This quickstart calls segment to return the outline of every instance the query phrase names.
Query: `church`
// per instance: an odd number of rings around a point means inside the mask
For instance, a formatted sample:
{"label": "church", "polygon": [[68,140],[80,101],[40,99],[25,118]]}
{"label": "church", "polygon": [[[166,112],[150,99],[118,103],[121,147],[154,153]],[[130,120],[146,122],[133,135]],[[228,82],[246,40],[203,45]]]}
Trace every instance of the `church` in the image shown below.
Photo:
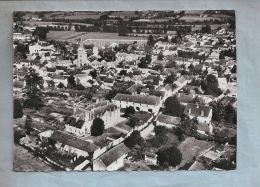
{"label": "church", "polygon": [[92,52],[93,50],[93,55],[89,56],[88,55],[87,51],[84,47],[84,42],[83,44],[82,38],[80,38],[80,42],[77,52],[78,56],[76,60],[74,61],[74,65],[75,63],[77,67],[82,67],[84,65],[91,65],[91,58],[93,58],[93,56],[98,56],[98,49],[97,47],[93,47]]}
{"label": "church", "polygon": [[91,133],[91,127],[95,118],[100,118],[104,121],[105,127],[106,128],[110,127],[110,126],[119,122],[123,120],[120,116],[120,110],[117,106],[112,103],[102,102],[93,105],[85,108],[85,107],[79,105],[75,105],[74,108],[73,115],[69,117],[65,120],[65,131],[73,134],[77,136],[84,136]]}
{"label": "church", "polygon": [[82,41],[82,38],[80,38],[80,44],[77,51],[78,56],[76,60],[74,61],[74,65],[75,63],[77,67],[81,67],[86,64],[87,65],[91,64],[90,63],[89,59],[88,61],[88,56],[87,52],[84,47],[84,45]]}

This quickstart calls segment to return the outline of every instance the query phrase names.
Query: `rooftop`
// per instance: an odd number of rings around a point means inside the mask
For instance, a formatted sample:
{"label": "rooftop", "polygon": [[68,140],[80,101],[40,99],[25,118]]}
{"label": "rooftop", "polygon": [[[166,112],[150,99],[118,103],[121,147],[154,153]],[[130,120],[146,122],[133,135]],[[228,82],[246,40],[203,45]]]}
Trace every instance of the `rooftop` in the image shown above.
{"label": "rooftop", "polygon": [[181,120],[181,119],[180,117],[176,117],[162,114],[158,115],[158,116],[157,120],[162,123],[176,125],[180,124]]}
{"label": "rooftop", "polygon": [[160,101],[160,98],[155,96],[139,95],[134,95],[122,94],[118,94],[112,99],[114,100],[130,102],[138,103],[142,104],[155,105],[159,105]]}
{"label": "rooftop", "polygon": [[98,146],[94,144],[83,140],[74,136],[61,131],[54,131],[50,138],[65,145],[67,145],[78,149],[86,152],[91,153],[95,152],[99,147]]}
{"label": "rooftop", "polygon": [[201,116],[202,112],[205,113],[202,115],[206,117],[209,116],[210,112],[211,109],[212,111],[212,107],[204,105],[200,105],[196,104],[188,103],[186,107],[185,108],[184,113],[186,114],[190,114],[194,116]]}
{"label": "rooftop", "polygon": [[98,159],[103,162],[105,166],[109,166],[110,165],[121,157],[129,152],[130,151],[123,143],[111,149],[99,157]]}

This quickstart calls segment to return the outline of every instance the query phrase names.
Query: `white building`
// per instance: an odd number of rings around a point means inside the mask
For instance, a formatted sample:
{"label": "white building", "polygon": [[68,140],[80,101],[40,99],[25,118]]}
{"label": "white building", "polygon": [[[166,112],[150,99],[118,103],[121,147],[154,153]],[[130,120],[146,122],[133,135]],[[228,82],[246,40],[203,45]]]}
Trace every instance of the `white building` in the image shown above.
{"label": "white building", "polygon": [[164,126],[168,128],[178,127],[181,123],[181,119],[180,117],[176,117],[162,114],[161,114],[159,115],[158,115],[157,119],[156,123],[157,121],[157,125],[162,126]]}
{"label": "white building", "polygon": [[107,103],[102,104],[100,103],[95,106],[91,106],[85,108],[81,106],[74,106],[74,110],[73,115],[69,117],[66,121],[65,127],[65,131],[74,134],[78,136],[85,136],[86,134],[90,134],[91,130],[91,127],[93,123],[93,120],[97,118],[101,118],[104,122],[105,126],[105,128],[111,126],[111,124],[113,124],[118,123],[121,119],[120,114],[120,110],[116,105],[112,104],[105,104]]}
{"label": "white building", "polygon": [[218,82],[219,88],[223,91],[227,90],[228,86],[227,79],[224,77],[220,78],[218,78]]}
{"label": "white building", "polygon": [[212,114],[212,107],[204,105],[200,105],[196,104],[188,103],[185,108],[184,113],[186,115],[191,119],[194,119],[192,118],[196,117],[198,121],[198,123],[205,124],[209,124],[211,122]]}
{"label": "white building", "polygon": [[29,51],[30,55],[37,53],[39,54],[39,53],[43,54],[41,53],[48,52],[54,52],[55,50],[54,45],[50,45],[46,42],[42,41],[41,41],[37,42],[37,43],[33,45],[29,45]]}
{"label": "white building", "polygon": [[84,47],[82,40],[81,38],[80,45],[81,46],[79,46],[77,51],[78,55],[77,59],[74,61],[77,67],[80,67],[86,64],[87,65],[91,64],[90,63],[89,59],[88,61],[88,56],[87,52]]}
{"label": "white building", "polygon": [[93,161],[93,170],[96,171],[112,171],[117,170],[123,167],[124,165],[124,160],[130,150],[129,150],[123,143],[118,145],[106,152],[102,155]]}
{"label": "white building", "polygon": [[31,40],[32,36],[32,34],[27,34],[17,33],[13,33],[13,40],[17,40],[26,41]]}
{"label": "white building", "polygon": [[112,100],[112,102],[121,108],[125,108],[127,107],[132,106],[138,111],[145,111],[153,113],[157,113],[159,110],[161,106],[161,100],[160,98],[155,96],[141,95],[135,95],[121,94],[117,94]]}

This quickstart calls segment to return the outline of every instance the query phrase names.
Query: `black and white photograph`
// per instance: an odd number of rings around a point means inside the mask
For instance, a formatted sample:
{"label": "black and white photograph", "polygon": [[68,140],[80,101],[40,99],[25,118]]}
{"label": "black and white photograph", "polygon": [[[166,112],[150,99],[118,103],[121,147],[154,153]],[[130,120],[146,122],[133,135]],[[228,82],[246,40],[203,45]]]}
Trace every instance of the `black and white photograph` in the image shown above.
{"label": "black and white photograph", "polygon": [[13,129],[14,137],[13,154],[13,171],[38,171],[42,172],[61,171],[164,171],[191,170],[210,170],[219,171],[236,169],[237,145],[237,82],[236,23],[234,10],[138,10],[134,11],[17,11],[13,13]]}

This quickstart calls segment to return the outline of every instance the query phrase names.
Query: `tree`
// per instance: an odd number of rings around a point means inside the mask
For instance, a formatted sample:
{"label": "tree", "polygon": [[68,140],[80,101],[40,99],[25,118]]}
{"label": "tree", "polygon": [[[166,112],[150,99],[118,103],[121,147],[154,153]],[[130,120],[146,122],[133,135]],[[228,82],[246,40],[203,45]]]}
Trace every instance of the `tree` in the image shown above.
{"label": "tree", "polygon": [[237,73],[237,66],[235,64],[230,71],[232,73]]}
{"label": "tree", "polygon": [[34,36],[38,36],[38,38],[42,40],[46,40],[47,33],[49,32],[48,28],[46,27],[35,27],[37,28],[33,31],[32,35]]}
{"label": "tree", "polygon": [[237,120],[236,121],[237,116],[236,111],[232,105],[231,104],[227,104],[229,105],[225,106],[225,119],[227,122],[236,124]]}
{"label": "tree", "polygon": [[136,130],[132,132],[130,136],[125,139],[124,143],[127,147],[132,148],[137,145],[142,145],[144,144],[144,140],[141,136],[139,131]]}
{"label": "tree", "polygon": [[135,110],[133,106],[128,106],[130,107],[126,107],[125,110],[125,115],[126,117],[130,117],[131,115],[135,114]]}
{"label": "tree", "polygon": [[211,32],[211,27],[207,24],[205,24],[202,28],[202,33],[206,33],[210,34]]}
{"label": "tree", "polygon": [[17,43],[17,45],[14,52],[14,58],[15,62],[21,62],[19,61],[26,59],[27,57],[28,52],[29,54],[29,46],[25,44]]}
{"label": "tree", "polygon": [[202,80],[201,82],[201,86],[202,90],[206,91],[205,92],[205,94],[217,96],[221,94],[222,92],[219,88],[218,81],[216,77],[214,75],[210,74],[208,76],[207,74],[206,80]]}
{"label": "tree", "polygon": [[156,126],[154,129],[156,137],[157,136],[165,136],[165,135],[167,132],[167,128],[163,126],[159,125],[160,126]]}
{"label": "tree", "polygon": [[43,100],[42,97],[43,97],[41,89],[43,89],[43,78],[38,75],[33,69],[30,69],[29,73],[25,76],[26,81],[26,85],[25,90],[26,88],[26,96],[27,96],[24,103],[24,106],[29,108],[33,108],[37,110],[38,110],[44,106]]}
{"label": "tree", "polygon": [[23,108],[19,100],[18,99],[14,99],[13,108],[14,106],[13,113],[13,117],[16,118],[21,118],[23,115]]}
{"label": "tree", "polygon": [[183,109],[179,101],[176,96],[172,97],[168,97],[165,101],[165,113],[169,115],[176,116],[180,117],[182,115],[183,111]]}
{"label": "tree", "polygon": [[24,129],[25,127],[25,132],[27,135],[31,135],[29,134],[31,133],[33,129],[32,128],[32,118],[28,115],[27,115],[25,124]]}
{"label": "tree", "polygon": [[125,23],[121,20],[118,24],[118,35],[121,36],[127,36],[128,31],[127,24]]}
{"label": "tree", "polygon": [[147,44],[148,46],[152,46],[153,47],[156,42],[153,37],[154,36],[150,35],[148,37]]}
{"label": "tree", "polygon": [[95,69],[89,72],[89,73],[93,79],[96,79],[97,77],[97,71]]}
{"label": "tree", "polygon": [[67,87],[70,88],[75,88],[76,87],[76,83],[75,78],[73,75],[70,75],[67,79]]}
{"label": "tree", "polygon": [[127,70],[121,70],[119,73],[120,76],[124,75],[125,77],[127,74]]}
{"label": "tree", "polygon": [[133,128],[137,126],[138,126],[139,121],[138,118],[134,117],[131,117],[128,122],[127,125],[128,125]]}
{"label": "tree", "polygon": [[14,143],[18,144],[20,139],[26,136],[25,132],[22,130],[15,129],[14,132]]}
{"label": "tree", "polygon": [[111,90],[107,93],[105,97],[106,99],[107,100],[112,101],[110,100],[116,96],[118,92],[115,90],[113,89]]}
{"label": "tree", "polygon": [[162,52],[161,50],[157,57],[158,60],[163,60],[163,56],[164,57]]}
{"label": "tree", "polygon": [[60,89],[61,89],[65,87],[63,83],[61,82],[56,86]]}
{"label": "tree", "polygon": [[172,84],[176,79],[176,77],[174,73],[172,73],[166,77],[164,81],[164,84]]}
{"label": "tree", "polygon": [[159,64],[155,65],[152,69],[158,71],[162,71],[163,69],[163,65]]}
{"label": "tree", "polygon": [[192,119],[189,119],[187,116],[182,122],[181,127],[184,132],[189,135],[195,135],[197,132],[198,127],[197,126],[197,122],[196,118]]}
{"label": "tree", "polygon": [[93,121],[93,123],[91,127],[91,135],[94,136],[99,136],[103,134],[104,130],[105,127],[104,122],[101,118],[95,118]]}
{"label": "tree", "polygon": [[173,146],[171,147],[163,150],[159,150],[157,154],[158,156],[158,162],[160,166],[168,168],[166,167],[171,166],[173,166],[174,167],[180,163],[182,159],[182,155],[180,151],[177,147]]}
{"label": "tree", "polygon": [[179,127],[175,128],[177,129],[172,129],[174,130],[174,134],[177,136],[179,141],[184,141],[185,139],[184,133],[182,129]]}
{"label": "tree", "polygon": [[220,122],[224,120],[225,116],[225,108],[222,102],[220,101],[215,101],[210,104],[210,105],[212,108],[212,114],[213,112],[212,119],[215,121]]}
{"label": "tree", "polygon": [[48,83],[48,87],[50,88],[54,88],[55,86],[55,82],[52,80],[51,79]]}

